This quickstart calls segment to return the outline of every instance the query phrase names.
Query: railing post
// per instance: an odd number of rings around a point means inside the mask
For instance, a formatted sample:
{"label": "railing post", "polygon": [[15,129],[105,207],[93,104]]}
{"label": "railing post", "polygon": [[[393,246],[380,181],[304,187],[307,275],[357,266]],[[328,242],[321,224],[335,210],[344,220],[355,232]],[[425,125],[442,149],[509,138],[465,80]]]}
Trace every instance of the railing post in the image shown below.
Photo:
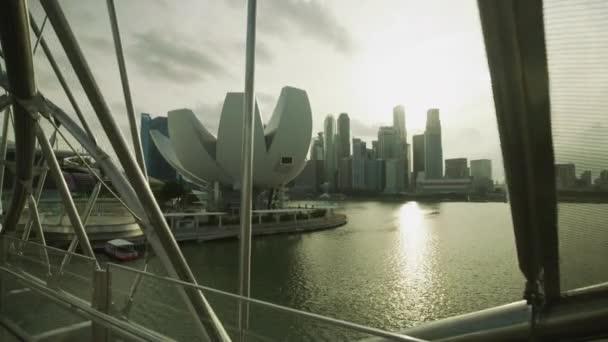
{"label": "railing post", "polygon": [[0,143],[0,159],[2,162],[0,165],[0,214],[4,213],[3,212],[3,206],[2,202],[3,186],[5,170],[6,156],[7,150],[9,118],[11,114],[10,107],[9,105],[5,110],[4,114],[2,130],[2,135]]}
{"label": "railing post", "polygon": [[[243,106],[242,146],[241,183],[240,226],[240,232],[239,236],[240,246],[239,291],[239,295],[248,298],[250,294],[251,245],[252,225],[252,189],[253,167],[253,146],[255,110],[255,49],[257,0],[248,0],[247,13],[246,54],[245,87]],[[245,334],[248,329],[249,305],[240,301],[238,311],[240,338],[242,342],[246,339]]]}
{"label": "railing post", "polygon": [[[111,302],[111,283],[110,272],[106,269],[96,269],[93,274],[93,290],[92,307],[101,313],[108,314],[110,310]],[[106,328],[92,321],[92,340],[96,342],[104,342],[110,340],[110,331]]]}

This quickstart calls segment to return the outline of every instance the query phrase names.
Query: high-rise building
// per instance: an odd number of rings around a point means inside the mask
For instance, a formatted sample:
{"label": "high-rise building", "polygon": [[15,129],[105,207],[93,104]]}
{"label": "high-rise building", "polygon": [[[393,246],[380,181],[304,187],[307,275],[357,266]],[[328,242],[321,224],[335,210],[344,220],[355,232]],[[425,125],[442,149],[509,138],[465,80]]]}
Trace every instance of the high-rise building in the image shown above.
{"label": "high-rise building", "polygon": [[365,164],[368,159],[358,158],[352,158],[352,189],[356,191],[362,191],[366,190],[365,175]]}
{"label": "high-rise building", "polygon": [[477,160],[470,160],[470,175],[475,179],[487,179],[492,180],[492,165],[491,160],[487,159],[481,159]]}
{"label": "high-rise building", "polygon": [[354,159],[360,158],[361,159],[366,159],[367,157],[367,153],[366,142],[362,141],[362,140],[357,138],[353,138],[352,141],[352,149],[353,153],[352,154]]}
{"label": "high-rise building", "polygon": [[169,137],[168,128],[168,122],[166,117],[157,117],[152,119],[150,115],[146,113],[141,113],[141,126],[140,137],[142,144],[142,150],[148,176],[163,181],[170,181],[178,179],[176,171],[165,159],[158,150],[156,146],[153,142],[150,136],[150,131],[156,130],[163,134],[164,136]]}
{"label": "high-rise building", "polygon": [[314,192],[318,191],[318,184],[317,177],[318,175],[316,171],[317,167],[317,163],[323,161],[312,160],[308,160],[305,165],[301,172],[294,178],[291,190],[297,192],[303,192],[307,193]]}
{"label": "high-rise building", "polygon": [[319,132],[317,137],[313,138],[311,145],[310,158],[312,160],[324,160],[324,140],[323,136],[324,136],[322,132]]}
{"label": "high-rise building", "polygon": [[372,155],[370,159],[378,159],[379,157],[378,141],[377,140],[373,140],[371,146]]}
{"label": "high-rise building", "polygon": [[385,185],[384,192],[389,193],[398,193],[404,190],[404,185],[403,183],[404,179],[403,175],[405,171],[405,164],[403,163],[403,159],[389,159],[385,161]]}
{"label": "high-rise building", "polygon": [[353,165],[352,161],[352,157],[345,157],[340,160],[338,168],[338,189],[341,191],[348,191],[352,190],[352,165]]}
{"label": "high-rise building", "polygon": [[142,146],[142,151],[146,168],[146,171],[150,169],[149,165],[150,155],[150,145],[153,144],[152,139],[149,133],[150,131],[150,127],[152,120],[150,114],[146,113],[141,113],[140,130],[140,138]]}
{"label": "high-rise building", "polygon": [[575,187],[576,183],[576,175],[575,164],[555,164],[556,180],[557,190],[567,189],[571,189]]}
{"label": "high-rise building", "polygon": [[381,159],[375,159],[373,160],[366,160],[365,165],[365,181],[366,187],[368,191],[377,192],[382,192],[385,188],[385,161]]}
{"label": "high-rise building", "polygon": [[441,125],[439,115],[439,109],[429,109],[427,113],[426,129],[424,134],[425,138],[425,179],[441,179],[443,175],[443,161],[442,142]]}
{"label": "high-rise building", "polygon": [[402,151],[400,135],[398,130],[391,126],[383,126],[379,128],[378,135],[378,158],[386,160],[391,159],[399,159],[402,155]]}
{"label": "high-rise building", "polygon": [[336,125],[335,119],[332,115],[328,115],[324,122],[324,157],[325,177],[325,181],[329,183],[329,190],[332,191],[336,189],[337,171],[337,158],[335,137]]}
{"label": "high-rise building", "polygon": [[586,170],[582,172],[578,182],[578,186],[581,188],[590,188],[592,185],[592,173],[590,170]]}
{"label": "high-rise building", "polygon": [[399,105],[393,108],[393,127],[396,128],[399,133],[401,140],[405,143],[407,140],[407,136],[405,116],[405,110],[403,105]]}
{"label": "high-rise building", "polygon": [[424,172],[425,168],[425,138],[423,133],[419,135],[414,135],[412,139],[412,143],[413,147],[412,149],[413,163],[413,184],[417,178],[417,177],[420,172]]}
{"label": "high-rise building", "polygon": [[349,117],[347,113],[342,113],[338,116],[337,127],[337,146],[338,160],[350,156],[350,121]]}
{"label": "high-rise building", "polygon": [[470,160],[470,174],[472,178],[473,188],[475,192],[484,194],[493,191],[494,185],[492,179],[492,167],[491,160],[487,159],[481,159],[477,160]]}
{"label": "high-rise building", "polygon": [[399,105],[393,108],[393,127],[399,132],[400,144],[397,159],[400,159],[403,166],[403,173],[399,177],[401,178],[398,183],[402,184],[403,190],[408,189],[409,187],[410,162],[409,145],[407,141],[407,132],[406,123],[405,110],[403,105]]}
{"label": "high-rise building", "polygon": [[365,181],[365,163],[368,158],[368,150],[365,142],[357,138],[352,138],[352,149],[353,153],[352,158],[352,189],[358,191],[366,190]]}
{"label": "high-rise building", "polygon": [[445,159],[445,178],[451,179],[455,179],[468,178],[469,174],[468,163],[467,158],[454,158],[450,159]]}

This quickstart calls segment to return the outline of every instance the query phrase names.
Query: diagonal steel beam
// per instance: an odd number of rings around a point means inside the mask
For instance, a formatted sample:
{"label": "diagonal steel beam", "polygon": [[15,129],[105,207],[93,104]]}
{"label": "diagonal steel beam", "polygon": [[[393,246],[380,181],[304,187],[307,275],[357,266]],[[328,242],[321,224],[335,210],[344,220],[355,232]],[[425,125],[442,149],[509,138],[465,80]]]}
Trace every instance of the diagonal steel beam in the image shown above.
{"label": "diagonal steel beam", "polygon": [[[40,144],[41,148],[49,167],[49,170],[59,191],[62,201],[75,233],[79,240],[82,249],[85,255],[95,259],[95,254],[92,248],[72,197],[58,162],[56,158],[51,145],[41,127],[39,125],[36,130],[36,135]],[[99,265],[96,260],[96,266],[99,270]]]}
{"label": "diagonal steel beam", "polygon": [[[63,75],[47,43],[42,35],[42,31],[38,27],[32,14],[29,13],[31,29],[39,40],[41,46],[58,80],[78,118],[82,126],[93,141],[95,141],[95,137],[84,116]],[[44,16],[46,20],[48,17]]]}
{"label": "diagonal steel beam", "polygon": [[[196,280],[177,244],[154,197],[147,181],[129,149],[125,139],[112,115],[108,106],[97,84],[75,37],[57,0],[42,0],[41,3],[52,25],[97,116],[117,155],[149,221],[153,230],[145,229],[145,233],[164,266],[170,275],[187,282],[196,283]],[[214,341],[224,341],[231,340],[201,291],[189,289],[182,292],[191,311],[197,315],[207,337]]]}
{"label": "diagonal steel beam", "polygon": [[[29,100],[35,96],[36,89],[30,37],[28,23],[28,12],[26,0],[15,0],[3,3],[0,13],[0,41],[3,51],[9,86],[9,92],[14,98],[22,100]],[[2,233],[15,230],[24,207],[32,183],[35,143],[35,131],[36,123],[25,108],[19,103],[14,103],[13,109],[14,114],[15,145],[17,153],[15,154],[16,172],[16,178],[13,188],[13,194],[9,208],[4,218]]]}
{"label": "diagonal steel beam", "polygon": [[123,91],[128,117],[135,155],[143,174],[147,179],[147,173],[142,146],[138,130],[130,88],[123,50],[115,7],[114,0],[107,0],[107,4],[113,36]]}

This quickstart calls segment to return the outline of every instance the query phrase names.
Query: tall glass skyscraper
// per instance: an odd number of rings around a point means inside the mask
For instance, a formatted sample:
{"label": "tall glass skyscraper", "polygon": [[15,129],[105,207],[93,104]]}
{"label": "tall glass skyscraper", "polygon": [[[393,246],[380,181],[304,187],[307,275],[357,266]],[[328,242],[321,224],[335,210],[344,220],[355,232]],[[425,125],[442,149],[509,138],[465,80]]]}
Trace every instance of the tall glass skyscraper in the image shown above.
{"label": "tall glass skyscraper", "polygon": [[337,125],[338,130],[337,135],[337,146],[338,160],[340,163],[342,159],[350,156],[350,121],[349,117],[347,113],[342,113],[338,116]]}
{"label": "tall glass skyscraper", "polygon": [[418,173],[425,171],[425,137],[424,133],[419,135],[414,135],[412,139],[412,143],[413,147],[412,149],[413,161],[413,178],[412,182],[415,184],[417,177]]}
{"label": "tall glass skyscraper", "polygon": [[425,141],[424,145],[425,151],[425,179],[441,179],[443,175],[443,157],[442,146],[441,125],[439,115],[439,109],[434,109],[427,110],[427,117],[425,135]]}
{"label": "tall glass skyscraper", "polygon": [[146,113],[141,113],[141,126],[140,135],[146,168],[149,176],[164,181],[176,180],[177,174],[174,168],[170,165],[167,162],[158,150],[150,136],[150,130],[157,130],[168,138],[168,123],[166,117],[157,117],[152,119],[150,115]]}
{"label": "tall glass skyscraper", "polygon": [[336,123],[335,119],[332,115],[328,115],[324,122],[324,149],[325,157],[324,155],[325,165],[325,179],[329,184],[329,189],[334,191],[336,186],[337,160],[336,146],[335,139],[336,127]]}

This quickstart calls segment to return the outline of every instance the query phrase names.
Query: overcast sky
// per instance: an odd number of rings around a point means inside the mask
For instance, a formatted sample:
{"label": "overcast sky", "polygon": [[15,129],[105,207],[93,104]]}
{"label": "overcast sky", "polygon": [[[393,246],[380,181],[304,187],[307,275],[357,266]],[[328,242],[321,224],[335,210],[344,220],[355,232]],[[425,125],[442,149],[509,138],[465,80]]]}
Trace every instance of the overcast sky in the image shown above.
{"label": "overcast sky", "polygon": [[[475,0],[412,1],[402,0],[363,1],[339,0],[259,0],[256,81],[257,97],[265,119],[269,119],[282,86],[288,85],[305,89],[308,93],[313,113],[314,134],[322,129],[323,118],[328,114],[349,113],[352,135],[370,141],[376,137],[378,126],[391,124],[393,106],[403,104],[406,109],[408,139],[424,130],[426,109],[439,107],[442,122],[444,157],[489,158],[493,160],[495,178],[503,179],[502,163],[488,68]],[[246,8],[244,0],[116,0],[118,14],[136,111],[160,116],[175,108],[191,108],[212,132],[216,132],[220,110],[226,91],[243,91],[244,72]],[[107,100],[126,133],[128,127],[105,1],[95,0],[61,0],[63,7]],[[71,109],[41,53],[37,53],[37,82],[42,91],[66,109]],[[88,116],[94,116],[49,26],[46,36]],[[34,15],[40,25],[44,16],[36,1],[30,1]]]}

